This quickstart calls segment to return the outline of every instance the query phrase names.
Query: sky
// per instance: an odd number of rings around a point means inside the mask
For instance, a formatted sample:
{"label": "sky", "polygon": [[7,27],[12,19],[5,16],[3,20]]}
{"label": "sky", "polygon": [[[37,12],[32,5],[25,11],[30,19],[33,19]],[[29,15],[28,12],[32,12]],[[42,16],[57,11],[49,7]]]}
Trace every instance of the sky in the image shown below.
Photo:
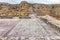
{"label": "sky", "polygon": [[0,2],[4,2],[12,4],[18,4],[22,1],[26,1],[30,3],[39,3],[50,4],[60,4],[60,0],[0,0]]}

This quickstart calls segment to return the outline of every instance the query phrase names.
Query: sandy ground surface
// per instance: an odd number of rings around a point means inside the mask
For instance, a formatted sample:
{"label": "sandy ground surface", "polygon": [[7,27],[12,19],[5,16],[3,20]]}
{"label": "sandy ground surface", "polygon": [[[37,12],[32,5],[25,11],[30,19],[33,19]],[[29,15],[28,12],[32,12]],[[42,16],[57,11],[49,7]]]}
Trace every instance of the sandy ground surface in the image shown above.
{"label": "sandy ground surface", "polygon": [[58,36],[59,38],[60,34],[59,32],[58,34],[58,31],[53,28],[52,27],[48,25],[40,19],[36,18],[34,19],[1,19],[0,22],[0,36],[14,37],[22,37],[20,36],[29,37],[45,37],[56,38]]}
{"label": "sandy ground surface", "polygon": [[44,16],[42,16],[40,17],[48,20],[48,22],[49,22],[54,25],[55,25],[60,28],[60,20],[58,20],[55,18],[48,15]]}
{"label": "sandy ground surface", "polygon": [[26,37],[55,37],[60,36],[60,32],[59,34],[58,31],[57,31],[53,28],[45,23],[40,19],[36,18],[37,19],[20,19],[18,23],[13,29],[12,32],[11,30],[7,36],[12,37],[12,36],[19,37],[23,36]]}
{"label": "sandy ground surface", "polygon": [[8,31],[14,27],[15,27],[16,23],[17,25],[18,20],[16,19],[12,20],[14,19],[0,19],[0,36],[2,36],[8,32]]}

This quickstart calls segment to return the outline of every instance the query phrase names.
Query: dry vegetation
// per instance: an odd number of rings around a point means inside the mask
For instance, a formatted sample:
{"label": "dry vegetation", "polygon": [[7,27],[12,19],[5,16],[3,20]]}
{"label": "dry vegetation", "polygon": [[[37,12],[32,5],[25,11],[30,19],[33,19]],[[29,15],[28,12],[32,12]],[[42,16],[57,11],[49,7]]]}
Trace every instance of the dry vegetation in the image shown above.
{"label": "dry vegetation", "polygon": [[56,18],[60,18],[60,4],[51,4],[53,5],[49,4],[51,5],[45,4],[36,4],[38,3],[35,4],[29,3],[25,1],[23,1],[19,4],[12,4],[4,3],[0,3],[0,16],[3,17],[9,17],[20,16],[18,17],[23,16],[27,16],[31,13],[35,13],[40,16],[42,15],[46,15],[47,14],[52,16]]}

